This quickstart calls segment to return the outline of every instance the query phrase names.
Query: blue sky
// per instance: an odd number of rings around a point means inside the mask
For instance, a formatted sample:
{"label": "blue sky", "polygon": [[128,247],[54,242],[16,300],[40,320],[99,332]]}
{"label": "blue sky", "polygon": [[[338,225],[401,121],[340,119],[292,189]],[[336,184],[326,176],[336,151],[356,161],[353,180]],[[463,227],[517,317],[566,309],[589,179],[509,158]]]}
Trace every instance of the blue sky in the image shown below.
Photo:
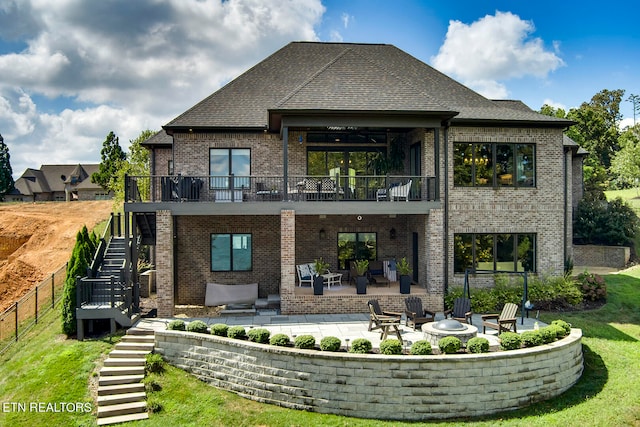
{"label": "blue sky", "polygon": [[[41,164],[99,162],[102,143],[110,130],[116,132],[124,149],[143,129],[159,130],[161,126],[288,42],[300,40],[385,43],[394,45],[492,99],[520,99],[535,110],[546,103],[567,109],[581,105],[602,89],[625,89],[625,101],[630,94],[640,94],[640,31],[637,24],[637,4],[628,0],[608,4],[584,1],[577,5],[572,2],[460,0],[455,2],[432,1],[242,0],[142,0],[66,1],[4,0],[0,6],[0,132],[9,148],[15,178],[29,167],[38,168]],[[622,101],[623,126],[632,123],[632,103]]]}

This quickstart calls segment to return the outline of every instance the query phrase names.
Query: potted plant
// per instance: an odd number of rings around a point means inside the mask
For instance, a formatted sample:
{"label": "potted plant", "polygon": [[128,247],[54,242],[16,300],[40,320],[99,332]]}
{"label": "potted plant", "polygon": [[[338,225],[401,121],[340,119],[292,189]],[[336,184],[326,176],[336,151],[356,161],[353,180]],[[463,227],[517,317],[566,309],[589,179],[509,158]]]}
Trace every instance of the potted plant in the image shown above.
{"label": "potted plant", "polygon": [[314,265],[316,273],[315,278],[314,276],[313,283],[314,295],[323,295],[323,285],[324,279],[322,276],[326,271],[329,267],[329,263],[325,262],[321,256],[319,259],[314,259]]}
{"label": "potted plant", "polygon": [[412,271],[405,257],[403,257],[397,262],[396,267],[397,271],[400,276],[400,294],[410,294],[410,289],[411,279],[410,275]]}
{"label": "potted plant", "polygon": [[368,281],[366,274],[368,270],[369,265],[369,261],[365,259],[361,259],[363,260],[358,260],[354,261],[354,264],[357,275],[356,280],[356,284],[357,294],[366,294],[366,288]]}

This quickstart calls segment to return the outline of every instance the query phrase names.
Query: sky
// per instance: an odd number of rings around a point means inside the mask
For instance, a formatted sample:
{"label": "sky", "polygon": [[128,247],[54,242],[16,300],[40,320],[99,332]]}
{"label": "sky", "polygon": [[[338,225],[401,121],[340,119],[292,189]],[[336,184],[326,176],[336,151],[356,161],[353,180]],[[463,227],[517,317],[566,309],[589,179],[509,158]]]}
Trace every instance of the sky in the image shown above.
{"label": "sky", "polygon": [[266,57],[292,41],[382,43],[394,45],[491,99],[518,99],[537,111],[544,103],[567,110],[581,105],[603,89],[626,91],[621,106],[624,126],[633,124],[632,104],[626,101],[631,94],[640,94],[640,28],[637,24],[638,7],[635,0],[622,0],[611,4],[586,0],[579,3],[542,0],[459,0],[454,2],[406,0],[163,0],[2,0],[0,7],[0,133],[9,149],[14,178],[18,178],[27,168],[38,168],[43,164],[99,163],[101,146],[110,131],[115,132],[124,150],[144,129],[156,130]]}

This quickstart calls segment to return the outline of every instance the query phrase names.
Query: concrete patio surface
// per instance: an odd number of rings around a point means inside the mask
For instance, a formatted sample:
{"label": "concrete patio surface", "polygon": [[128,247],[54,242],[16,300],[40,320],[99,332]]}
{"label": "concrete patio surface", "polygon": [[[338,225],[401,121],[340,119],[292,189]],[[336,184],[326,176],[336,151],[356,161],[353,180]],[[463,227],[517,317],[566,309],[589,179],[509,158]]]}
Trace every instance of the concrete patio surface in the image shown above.
{"label": "concrete patio surface", "polygon": [[[292,340],[297,336],[307,334],[314,335],[318,344],[323,337],[332,336],[340,338],[344,345],[358,338],[365,338],[371,341],[374,348],[379,348],[380,340],[380,331],[368,331],[369,314],[324,314],[302,315],[281,315],[271,314],[267,311],[260,315],[205,317],[184,319],[180,318],[186,322],[200,320],[210,325],[217,323],[224,323],[230,326],[240,325],[247,329],[260,327],[268,329],[272,334],[283,333],[289,336]],[[406,327],[404,315],[400,329],[404,343],[408,348],[413,342],[424,339],[423,332],[419,329],[415,332],[412,327]],[[157,330],[164,330],[172,318],[143,318],[134,326],[138,327]],[[498,344],[497,331],[487,329],[486,334],[482,334],[482,326],[481,315],[473,314],[472,324],[478,328],[478,336],[485,336],[493,346]],[[523,319],[518,316],[517,325],[517,332],[534,329],[536,321],[541,327],[547,325],[532,317]],[[437,313],[436,321],[444,318],[443,313]],[[395,334],[390,334],[388,338],[396,338]],[[535,315],[535,311],[530,314]]]}

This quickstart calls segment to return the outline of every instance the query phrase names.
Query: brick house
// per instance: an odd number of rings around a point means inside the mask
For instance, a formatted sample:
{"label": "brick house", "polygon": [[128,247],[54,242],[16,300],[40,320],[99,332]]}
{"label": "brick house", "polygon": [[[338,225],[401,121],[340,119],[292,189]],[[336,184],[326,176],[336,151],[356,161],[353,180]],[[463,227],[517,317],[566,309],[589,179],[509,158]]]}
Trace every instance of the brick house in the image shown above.
{"label": "brick house", "polygon": [[[511,273],[522,272],[561,274],[571,250],[572,176],[580,159],[577,148],[563,141],[563,131],[573,122],[539,114],[518,101],[491,101],[393,46],[377,44],[294,42],[285,46],[173,120],[145,143],[151,154],[151,177],[127,177],[125,212],[132,217],[132,236],[155,246],[159,316],[172,316],[176,304],[204,304],[206,283],[235,284],[258,283],[259,298],[279,294],[282,313],[341,313],[366,311],[366,301],[375,296],[386,309],[404,310],[404,298],[394,282],[389,288],[369,286],[366,295],[358,295],[348,282],[349,260],[364,258],[385,261],[406,257],[413,268],[411,293],[420,296],[429,308],[441,311],[448,286],[462,284],[466,269]],[[314,295],[308,287],[298,286],[296,266],[321,257],[329,262],[331,271],[343,271],[343,291]],[[491,285],[491,274],[473,275],[472,286]]]}

